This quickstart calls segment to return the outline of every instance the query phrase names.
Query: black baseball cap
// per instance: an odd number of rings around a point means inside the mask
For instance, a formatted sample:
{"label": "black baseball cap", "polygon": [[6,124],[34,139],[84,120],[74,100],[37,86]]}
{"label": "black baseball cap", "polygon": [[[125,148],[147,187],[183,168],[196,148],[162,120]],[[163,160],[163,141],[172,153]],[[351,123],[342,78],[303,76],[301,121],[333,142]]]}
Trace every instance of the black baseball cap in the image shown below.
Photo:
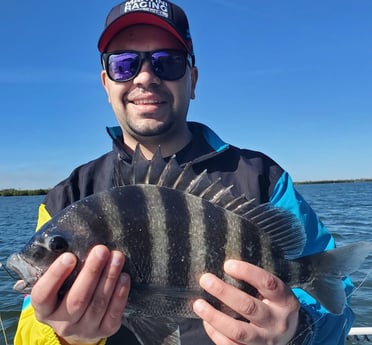
{"label": "black baseball cap", "polygon": [[166,30],[176,37],[183,45],[192,58],[195,63],[193,47],[188,20],[184,11],[178,6],[169,1],[163,0],[127,0],[112,8],[107,17],[104,28],[98,42],[98,48],[101,53],[105,52],[109,43],[113,38],[117,34],[124,29],[131,26],[139,24],[147,24],[157,26]]}

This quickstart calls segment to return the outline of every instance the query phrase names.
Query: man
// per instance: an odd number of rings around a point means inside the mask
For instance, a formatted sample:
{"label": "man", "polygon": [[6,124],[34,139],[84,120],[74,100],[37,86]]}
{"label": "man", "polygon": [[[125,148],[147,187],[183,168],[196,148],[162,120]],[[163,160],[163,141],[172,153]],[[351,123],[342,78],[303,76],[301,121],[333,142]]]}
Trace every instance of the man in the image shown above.
{"label": "man", "polygon": [[[307,234],[307,241],[303,255],[325,250],[334,246],[334,241],[310,208],[296,192],[287,173],[268,157],[260,153],[236,148],[225,143],[206,126],[196,123],[188,123],[186,119],[190,100],[194,98],[198,75],[187,18],[181,8],[167,1],[139,1],[129,0],[111,9],[98,44],[103,66],[102,83],[120,127],[108,129],[113,141],[113,150],[105,155],[74,170],[70,176],[50,191],[40,208],[38,228],[60,210],[73,202],[93,193],[111,188],[115,164],[121,160],[130,161],[135,147],[139,143],[142,154],[149,160],[160,145],[164,158],[175,154],[179,164],[191,161],[196,172],[206,169],[212,180],[219,177],[226,186],[233,184],[236,191],[260,203],[269,202],[293,212],[304,224]],[[316,301],[299,288],[294,292],[278,278],[259,268],[244,262],[228,261],[225,265],[226,273],[253,286],[259,291],[261,298],[255,298],[231,286],[208,273],[200,278],[200,286],[236,311],[241,317],[238,321],[215,309],[204,300],[196,300],[192,307],[201,320],[182,322],[180,326],[182,344],[342,344],[353,320],[352,312],[347,305],[342,315],[331,315]],[[130,289],[130,278],[121,272],[125,259],[123,254],[100,245],[92,249],[81,272],[67,294],[60,300],[57,292],[76,264],[76,258],[70,253],[62,254],[34,287],[31,296],[26,298],[14,344],[85,344],[139,344],[135,337],[120,323]],[[345,290],[349,291],[351,286],[346,279]]]}

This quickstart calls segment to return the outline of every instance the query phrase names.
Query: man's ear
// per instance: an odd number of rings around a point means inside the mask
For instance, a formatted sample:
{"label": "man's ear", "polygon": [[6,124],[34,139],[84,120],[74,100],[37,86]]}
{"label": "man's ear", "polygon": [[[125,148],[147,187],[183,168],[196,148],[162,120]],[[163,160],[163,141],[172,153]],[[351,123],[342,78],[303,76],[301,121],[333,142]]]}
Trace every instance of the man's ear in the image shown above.
{"label": "man's ear", "polygon": [[111,103],[109,90],[108,89],[108,78],[106,70],[103,69],[101,72],[101,81],[102,85],[104,88],[108,97],[108,102]]}
{"label": "man's ear", "polygon": [[198,71],[197,67],[193,66],[191,70],[191,79],[192,77],[191,84],[191,88],[192,86],[191,93],[191,99],[195,99],[196,95],[195,94],[196,87],[198,79]]}

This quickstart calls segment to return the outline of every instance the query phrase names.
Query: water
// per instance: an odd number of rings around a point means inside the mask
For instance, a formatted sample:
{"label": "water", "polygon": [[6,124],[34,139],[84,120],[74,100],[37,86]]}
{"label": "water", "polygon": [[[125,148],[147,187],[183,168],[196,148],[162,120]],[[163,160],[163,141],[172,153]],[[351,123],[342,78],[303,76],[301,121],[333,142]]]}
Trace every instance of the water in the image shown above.
{"label": "water", "polygon": [[[372,183],[366,182],[364,183],[345,183],[323,184],[299,185],[296,188],[308,202],[320,217],[323,222],[335,237],[337,245],[341,246],[349,243],[361,241],[372,241]],[[352,297],[351,305],[356,316],[354,327],[372,327],[372,256],[370,255],[358,271],[352,274],[351,278],[357,288]]]}
{"label": "water", "polygon": [[[318,214],[329,229],[334,235],[339,246],[358,241],[372,241],[372,183],[367,183],[318,184],[300,185],[296,187]],[[37,209],[39,204],[43,200],[43,196],[29,196],[25,197],[0,197],[0,262],[4,263],[9,255],[20,248],[32,235],[36,225]],[[372,256],[369,256],[359,271],[350,276],[357,288],[353,295],[352,304],[356,317],[355,327],[372,327],[372,275],[365,279],[372,266]],[[22,302],[23,296],[12,291],[12,287],[14,283],[4,271],[0,269],[0,312],[6,331],[8,343],[12,343]],[[6,344],[0,331],[0,345]]]}
{"label": "water", "polygon": [[[24,243],[32,236],[36,225],[37,215],[37,210],[39,203],[43,200],[43,196],[21,196],[19,197],[0,197],[0,262],[5,264],[7,257],[15,251],[21,248]],[[3,269],[0,269],[0,310],[1,316],[6,332],[8,343],[12,343],[20,310],[22,305],[23,297],[21,294],[13,292],[12,288],[14,281],[5,273]],[[0,344],[6,344],[2,333],[0,333]]]}

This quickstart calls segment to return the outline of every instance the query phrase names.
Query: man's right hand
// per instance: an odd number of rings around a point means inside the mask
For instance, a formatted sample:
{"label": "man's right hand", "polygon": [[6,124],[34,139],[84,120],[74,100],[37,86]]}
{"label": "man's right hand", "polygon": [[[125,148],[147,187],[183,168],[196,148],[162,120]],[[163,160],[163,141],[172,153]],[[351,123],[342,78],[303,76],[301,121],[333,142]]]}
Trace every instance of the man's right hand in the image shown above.
{"label": "man's right hand", "polygon": [[31,301],[35,311],[36,318],[41,322],[51,326],[63,344],[77,345],[84,344],[97,344],[102,338],[106,338],[116,333],[120,327],[130,288],[130,280],[128,275],[121,272],[125,259],[123,253],[116,251],[110,252],[108,248],[102,245],[98,245],[91,250],[82,269],[71,287],[60,302],[58,295],[59,290],[76,265],[77,259],[72,253],[65,253],[60,256],[34,286],[31,293]]}

